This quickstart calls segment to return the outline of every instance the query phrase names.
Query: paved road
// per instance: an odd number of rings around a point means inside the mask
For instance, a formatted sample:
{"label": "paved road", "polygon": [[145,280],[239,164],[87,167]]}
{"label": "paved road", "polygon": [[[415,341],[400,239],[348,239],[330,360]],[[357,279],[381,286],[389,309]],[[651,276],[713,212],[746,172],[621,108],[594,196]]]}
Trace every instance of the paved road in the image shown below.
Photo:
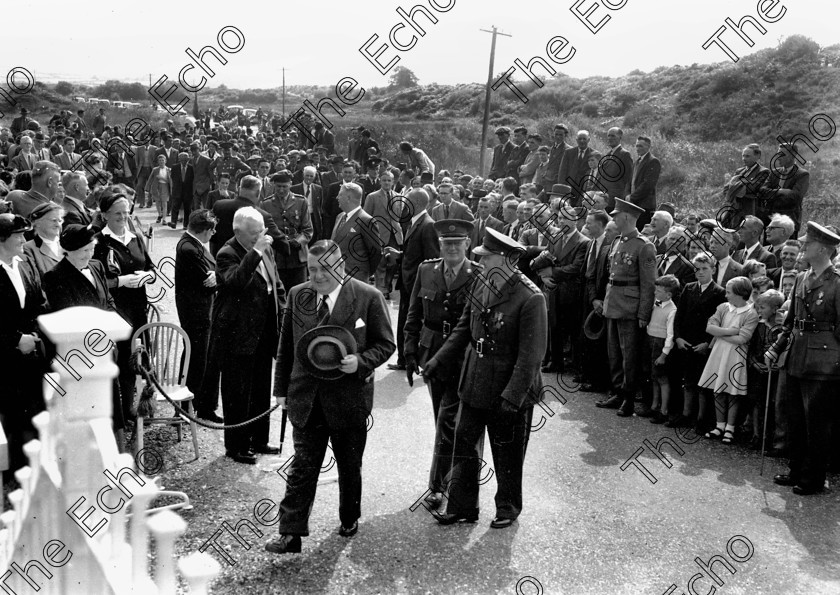
{"label": "paved road", "polygon": [[[582,594],[638,594],[689,593],[690,580],[696,593],[749,594],[840,594],[840,493],[837,475],[831,476],[833,489],[826,495],[802,499],[771,483],[772,475],[783,470],[779,461],[770,459],[761,478],[756,453],[674,432],[639,418],[621,419],[592,405],[597,396],[561,388],[556,377],[545,380],[564,394],[565,405],[554,400],[534,416],[546,422],[531,436],[525,468],[525,506],[518,523],[508,530],[490,530],[495,484],[488,450],[487,482],[481,490],[481,520],[475,525],[439,527],[421,505],[411,509],[425,491],[434,434],[431,403],[422,381],[410,390],[403,375],[383,368],[376,373],[376,397],[365,460],[363,510],[359,534],[349,541],[336,535],[338,496],[335,482],[320,486],[311,519],[311,533],[300,555],[276,556],[263,552],[263,545],[276,529],[258,524],[253,508],[261,499],[282,500],[285,482],[278,472],[292,452],[290,428],[280,457],[262,457],[257,466],[236,465],[225,458],[220,433],[200,428],[201,458],[193,463],[191,441],[176,443],[173,430],[149,431],[147,441],[164,452],[163,482],[170,489],[185,489],[194,500],[195,511],[184,514],[190,526],[178,546],[179,556],[194,552],[226,522],[233,526],[246,519],[263,534],[258,538],[244,523],[240,530],[248,549],[226,532],[217,540],[234,565],[223,563],[223,555],[210,550],[224,567],[213,593],[279,593]],[[172,254],[181,231],[164,230],[156,235],[155,261]],[[165,319],[176,319],[171,289],[159,303]],[[695,560],[706,563],[720,555],[712,570],[721,581],[713,584]],[[641,447],[640,461],[651,478],[631,463],[623,472],[620,467]],[[272,416],[272,439],[279,442],[280,412]],[[662,462],[652,450],[664,438]],[[142,220],[151,220],[151,210],[140,210]],[[335,468],[323,473],[323,478],[335,478]],[[276,515],[275,509],[265,511],[265,519]]]}

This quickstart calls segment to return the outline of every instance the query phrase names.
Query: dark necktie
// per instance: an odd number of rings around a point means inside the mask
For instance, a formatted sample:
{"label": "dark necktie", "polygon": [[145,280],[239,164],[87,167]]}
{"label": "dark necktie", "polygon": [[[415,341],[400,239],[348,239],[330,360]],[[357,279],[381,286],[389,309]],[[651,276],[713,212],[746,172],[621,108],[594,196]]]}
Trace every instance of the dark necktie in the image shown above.
{"label": "dark necktie", "polygon": [[445,281],[447,289],[450,289],[454,280],[454,273],[452,269],[446,266],[445,273]]}
{"label": "dark necktie", "polygon": [[317,325],[320,325],[326,322],[330,315],[329,308],[327,301],[328,297],[329,296],[325,295],[321,298],[317,313],[317,318],[318,320]]}
{"label": "dark necktie", "polygon": [[449,217],[449,205],[444,205],[444,214],[446,219],[450,218]]}
{"label": "dark necktie", "polygon": [[655,300],[655,305],[656,307],[660,307],[662,306],[662,302],[657,300],[656,302]]}
{"label": "dark necktie", "polygon": [[587,270],[594,270],[596,264],[598,248],[597,245],[597,240],[592,241],[592,248],[591,248],[587,266]]}

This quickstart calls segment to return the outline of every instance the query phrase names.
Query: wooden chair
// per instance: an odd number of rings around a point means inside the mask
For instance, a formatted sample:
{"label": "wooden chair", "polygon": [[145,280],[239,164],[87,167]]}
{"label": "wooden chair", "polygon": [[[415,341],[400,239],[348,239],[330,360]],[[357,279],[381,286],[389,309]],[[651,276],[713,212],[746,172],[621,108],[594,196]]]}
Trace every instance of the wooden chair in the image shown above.
{"label": "wooden chair", "polygon": [[146,309],[147,322],[152,323],[161,322],[161,315],[159,309],[152,303],[148,303]]}
{"label": "wooden chair", "polygon": [[[182,328],[175,324],[163,322],[150,322],[137,329],[132,336],[132,345],[136,347],[141,344],[145,347],[149,357],[150,366],[160,384],[171,399],[176,402],[187,412],[191,412],[191,405],[194,395],[186,386],[186,380],[190,365],[191,347],[188,335]],[[196,460],[199,458],[196,423],[179,414],[173,417],[156,417],[145,418],[139,415],[136,419],[136,452],[143,450],[143,434],[145,424],[158,424],[175,425],[177,429],[178,441],[182,441],[182,425],[190,424]],[[144,386],[144,378],[138,374],[138,395]],[[167,402],[163,395],[157,394],[156,403]]]}

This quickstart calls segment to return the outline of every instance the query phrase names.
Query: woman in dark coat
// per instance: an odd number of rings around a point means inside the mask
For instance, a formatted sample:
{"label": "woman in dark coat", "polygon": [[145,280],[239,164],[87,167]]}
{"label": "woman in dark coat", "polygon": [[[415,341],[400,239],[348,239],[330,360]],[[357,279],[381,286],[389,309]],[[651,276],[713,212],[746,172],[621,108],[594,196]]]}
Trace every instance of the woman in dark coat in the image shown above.
{"label": "woman in dark coat", "polygon": [[58,264],[62,257],[59,245],[59,236],[61,232],[63,220],[63,210],[59,205],[53,202],[39,204],[30,214],[29,218],[35,236],[24,245],[24,259],[29,262],[43,280],[44,274]]}
{"label": "woman in dark coat", "polygon": [[[109,291],[104,266],[98,261],[92,259],[95,248],[94,238],[96,230],[77,224],[71,224],[64,229],[60,237],[60,244],[65,253],[64,258],[51,270],[43,276],[43,287],[51,311],[56,311],[71,307],[88,306],[108,311],[117,312],[114,300]],[[123,431],[125,426],[120,394],[119,382],[115,381],[112,393],[113,407],[112,419],[117,438],[118,444],[124,445]]]}
{"label": "woman in dark coat", "polygon": [[[146,310],[147,304],[145,285],[154,281],[153,263],[142,236],[131,232],[128,225],[130,202],[123,193],[106,190],[100,197],[100,209],[105,225],[94,237],[96,244],[93,257],[104,265],[108,288],[114,300],[118,313],[136,330],[147,322]],[[124,418],[128,420],[134,401],[134,387],[135,375],[130,364],[132,348],[130,339],[117,343],[117,363],[120,369],[120,382]]]}

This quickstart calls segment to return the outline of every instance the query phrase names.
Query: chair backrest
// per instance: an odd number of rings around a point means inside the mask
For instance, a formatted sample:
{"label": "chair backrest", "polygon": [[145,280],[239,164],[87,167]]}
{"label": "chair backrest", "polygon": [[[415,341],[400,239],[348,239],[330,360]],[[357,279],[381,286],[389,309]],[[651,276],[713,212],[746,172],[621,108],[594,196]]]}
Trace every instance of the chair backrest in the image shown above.
{"label": "chair backrest", "polygon": [[154,323],[161,321],[161,317],[159,309],[152,303],[148,303],[146,309],[147,321]]}
{"label": "chair backrest", "polygon": [[151,322],[142,326],[135,331],[132,337],[131,345],[135,347],[139,338],[149,354],[151,367],[161,384],[178,385],[185,385],[190,363],[191,347],[188,335],[185,330],[175,324],[163,322]]}

